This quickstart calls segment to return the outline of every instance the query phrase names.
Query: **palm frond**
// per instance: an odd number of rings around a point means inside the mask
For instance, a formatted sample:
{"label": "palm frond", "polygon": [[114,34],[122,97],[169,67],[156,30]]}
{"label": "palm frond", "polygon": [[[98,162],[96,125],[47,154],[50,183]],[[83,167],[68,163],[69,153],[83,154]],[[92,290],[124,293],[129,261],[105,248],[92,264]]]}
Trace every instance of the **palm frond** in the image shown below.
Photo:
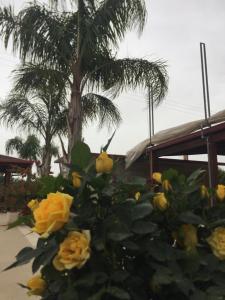
{"label": "palm frond", "polygon": [[95,7],[97,7],[93,14],[85,24],[86,26],[83,25],[82,30],[85,29],[85,32],[81,31],[84,38],[83,48],[92,47],[96,45],[104,45],[104,47],[109,47],[110,44],[117,46],[119,40],[123,38],[127,30],[133,28],[138,28],[139,33],[143,32],[144,23],[145,25],[147,13],[144,0],[122,0],[118,1],[112,0],[103,0]]}
{"label": "palm frond", "polygon": [[24,141],[19,137],[17,137],[10,139],[7,141],[5,147],[7,155],[8,154],[12,153],[13,155],[14,151],[18,153],[19,157],[24,159],[28,159],[37,160],[39,156],[40,158],[41,152],[41,148],[39,139],[34,135],[28,135],[27,139]]}
{"label": "palm frond", "polygon": [[[67,40],[68,34],[65,34],[64,26],[65,24],[64,19],[66,19],[67,15],[62,14],[48,10],[44,5],[30,4],[26,8],[22,10],[15,16],[12,6],[0,8],[0,35],[4,42],[6,48],[8,48],[10,38],[12,38],[13,52],[19,52],[20,58],[24,61],[27,59],[31,61],[44,61],[50,65],[55,64],[63,68],[69,65],[73,54],[73,50],[70,41]],[[70,34],[68,38],[72,38]]]}
{"label": "palm frond", "polygon": [[100,129],[103,125],[107,125],[109,127],[114,126],[118,126],[120,123],[122,119],[119,111],[115,104],[109,99],[107,97],[100,95],[92,93],[89,93],[82,97],[82,100],[83,121],[86,125],[89,121],[93,121],[97,120],[99,121],[99,125]]}
{"label": "palm frond", "polygon": [[41,153],[41,148],[42,150],[39,139],[34,135],[28,135],[27,139],[26,140],[23,144],[23,146],[21,149],[20,154],[21,158],[36,160],[40,157]]}
{"label": "palm frond", "polygon": [[153,94],[153,98],[156,104],[162,100],[166,93],[168,85],[168,80],[165,63],[158,61],[151,62],[151,61],[140,59],[134,59],[126,58],[124,59],[113,59],[104,64],[98,68],[93,72],[89,74],[90,84],[93,86],[94,83],[97,88],[102,88],[110,93],[112,97],[116,97],[120,93],[127,89],[134,89],[140,87],[146,89],[150,88]]}
{"label": "palm frond", "polygon": [[45,133],[46,111],[42,103],[34,103],[25,96],[17,94],[10,94],[7,100],[0,104],[0,120],[8,127],[14,127],[16,124],[19,128],[32,131],[34,130],[39,133],[44,137]]}
{"label": "palm frond", "polygon": [[59,154],[59,149],[55,144],[51,144],[51,150],[50,148],[51,154],[51,156],[57,157]]}
{"label": "palm frond", "polygon": [[17,69],[13,71],[13,80],[14,82],[13,93],[23,93],[25,94],[29,92],[35,91],[39,91],[44,89],[47,90],[51,89],[53,91],[60,91],[65,94],[67,89],[69,85],[69,75],[62,71],[54,68],[49,67],[42,63],[40,64],[27,63],[20,65]]}
{"label": "palm frond", "polygon": [[23,143],[22,139],[20,137],[16,136],[15,138],[12,138],[6,141],[5,148],[6,153],[9,154],[13,154],[14,150],[15,151],[18,153],[19,153],[22,147]]}

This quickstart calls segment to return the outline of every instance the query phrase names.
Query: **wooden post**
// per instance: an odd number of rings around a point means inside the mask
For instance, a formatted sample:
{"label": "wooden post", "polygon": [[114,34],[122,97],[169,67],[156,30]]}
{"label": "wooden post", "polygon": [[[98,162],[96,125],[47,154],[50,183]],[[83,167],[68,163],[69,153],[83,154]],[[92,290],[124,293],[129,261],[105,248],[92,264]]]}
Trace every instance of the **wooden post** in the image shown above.
{"label": "wooden post", "polygon": [[6,170],[5,175],[4,181],[5,185],[8,185],[10,183],[11,179],[11,172],[7,171]]}

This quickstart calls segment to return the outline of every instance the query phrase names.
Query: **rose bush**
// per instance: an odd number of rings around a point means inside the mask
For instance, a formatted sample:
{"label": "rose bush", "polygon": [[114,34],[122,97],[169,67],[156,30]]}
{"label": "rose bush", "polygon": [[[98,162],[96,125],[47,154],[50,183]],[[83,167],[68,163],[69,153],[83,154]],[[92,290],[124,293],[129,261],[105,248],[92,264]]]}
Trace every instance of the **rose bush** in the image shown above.
{"label": "rose bush", "polygon": [[[225,298],[225,201],[219,201],[217,189],[213,190],[203,186],[204,171],[197,171],[187,178],[173,170],[169,170],[161,174],[154,175],[155,181],[151,187],[144,178],[126,178],[126,175],[116,172],[117,162],[112,162],[105,148],[96,161],[92,158],[89,147],[85,144],[79,142],[73,150],[70,174],[58,193],[54,190],[38,203],[38,208],[31,205],[31,209],[34,230],[39,233],[40,237],[35,248],[26,247],[17,254],[16,260],[8,269],[32,261],[32,273],[40,272],[42,281],[34,281],[24,286],[30,294],[41,287],[41,300],[164,300],[168,299],[191,300],[221,300]],[[74,172],[78,173],[83,184],[73,184]],[[214,207],[210,206],[211,198],[218,199]]]}

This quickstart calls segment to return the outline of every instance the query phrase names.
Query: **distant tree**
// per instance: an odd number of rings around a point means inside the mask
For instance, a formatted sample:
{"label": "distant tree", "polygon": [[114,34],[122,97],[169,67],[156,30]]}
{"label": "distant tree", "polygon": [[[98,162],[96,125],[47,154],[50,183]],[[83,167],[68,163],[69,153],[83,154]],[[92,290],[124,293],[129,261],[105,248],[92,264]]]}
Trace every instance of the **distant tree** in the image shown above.
{"label": "distant tree", "polygon": [[6,143],[5,148],[7,154],[12,154],[16,152],[20,158],[25,159],[38,161],[40,158],[42,150],[39,139],[34,135],[28,135],[27,139],[25,141],[21,138],[17,136],[14,138],[9,139]]}
{"label": "distant tree", "polygon": [[[15,151],[19,157],[23,159],[27,159],[35,161],[38,168],[38,173],[43,176],[48,175],[49,175],[50,171],[50,167],[47,171],[44,167],[43,169],[44,164],[40,162],[43,158],[43,153],[44,155],[45,148],[41,146],[39,139],[34,135],[28,135],[25,141],[21,138],[17,136],[6,141],[5,148],[7,154],[13,154]],[[58,147],[52,144],[51,143],[50,156],[50,160],[53,156],[56,157],[59,155]]]}
{"label": "distant tree", "polygon": [[[87,100],[88,104],[98,102],[111,103],[108,99],[92,92],[101,90],[107,91],[111,98],[115,97],[125,89],[130,88],[142,87],[146,89],[150,87],[153,94],[154,101],[159,102],[164,96],[167,89],[167,76],[165,65],[159,61],[152,62],[142,59],[133,59],[129,58],[121,59],[116,59],[116,51],[112,51],[116,48],[128,29],[137,28],[141,34],[146,20],[146,9],[144,0],[104,0],[100,1],[94,0],[83,0],[71,1],[75,4],[73,12],[64,12],[56,10],[58,1],[52,1],[55,6],[55,10],[33,3],[15,15],[11,7],[3,7],[0,11],[0,35],[7,49],[9,45],[9,40],[12,40],[13,51],[18,53],[23,62],[29,62],[31,67],[35,63],[35,73],[39,72],[42,76],[34,77],[30,76],[26,83],[27,87],[40,84],[40,77],[44,82],[51,76],[60,85],[70,90],[70,99],[67,116],[68,134],[68,150],[70,155],[74,143],[82,138],[82,126],[85,120],[83,106]],[[91,106],[90,116],[93,112],[93,106]]]}
{"label": "distant tree", "polygon": [[[0,104],[0,120],[8,127],[14,127],[16,126],[22,130],[30,132],[34,132],[42,137],[44,141],[44,144],[41,151],[41,162],[42,160],[41,171],[42,175],[48,175],[50,171],[52,155],[56,153],[56,149],[53,145],[53,140],[57,135],[66,133],[66,110],[63,105],[65,102],[65,95],[62,93],[55,92],[49,88],[39,90],[34,90],[26,95],[20,93],[12,92],[4,102]],[[17,152],[21,155],[24,154],[24,150],[29,149],[29,145],[24,149],[21,145],[21,139],[16,138],[11,141],[8,146],[7,149],[21,150],[23,152]],[[32,144],[31,148],[36,145],[35,149],[39,149],[38,146],[37,139],[35,140],[33,135],[30,136],[34,138],[29,140]],[[34,153],[39,155],[40,159],[40,151]],[[36,157],[31,158],[36,160]],[[10,146],[12,141],[12,147]]]}

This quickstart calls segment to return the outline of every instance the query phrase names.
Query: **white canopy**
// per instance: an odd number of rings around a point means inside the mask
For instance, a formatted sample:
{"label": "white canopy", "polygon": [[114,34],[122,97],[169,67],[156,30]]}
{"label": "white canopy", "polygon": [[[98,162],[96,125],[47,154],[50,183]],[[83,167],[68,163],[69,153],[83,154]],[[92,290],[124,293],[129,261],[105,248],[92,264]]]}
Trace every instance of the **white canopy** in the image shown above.
{"label": "white canopy", "polygon": [[[200,129],[210,124],[211,125],[225,121],[225,110],[223,110],[213,115],[208,119],[208,123],[203,119],[186,123],[181,125],[164,130],[161,131],[157,133],[152,137],[151,142],[154,146],[155,145],[166,142],[175,138],[178,138],[191,133]],[[130,166],[145,152],[146,148],[150,145],[150,141],[149,138],[140,143],[130,150],[128,151],[125,159],[126,163],[126,169]]]}

